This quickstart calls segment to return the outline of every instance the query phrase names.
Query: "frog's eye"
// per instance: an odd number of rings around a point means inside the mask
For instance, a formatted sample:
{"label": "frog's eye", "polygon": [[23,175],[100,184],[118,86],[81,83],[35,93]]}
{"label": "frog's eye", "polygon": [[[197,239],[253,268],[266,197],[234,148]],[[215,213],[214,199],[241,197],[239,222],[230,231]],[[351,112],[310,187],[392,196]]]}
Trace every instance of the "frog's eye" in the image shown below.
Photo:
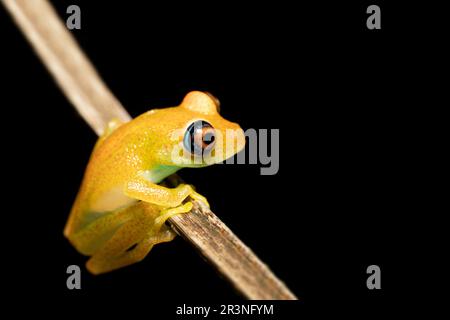
{"label": "frog's eye", "polygon": [[210,151],[213,147],[215,143],[215,130],[210,123],[203,120],[198,120],[189,125],[185,133],[183,143],[186,150],[192,154],[198,155],[202,155],[206,151]]}

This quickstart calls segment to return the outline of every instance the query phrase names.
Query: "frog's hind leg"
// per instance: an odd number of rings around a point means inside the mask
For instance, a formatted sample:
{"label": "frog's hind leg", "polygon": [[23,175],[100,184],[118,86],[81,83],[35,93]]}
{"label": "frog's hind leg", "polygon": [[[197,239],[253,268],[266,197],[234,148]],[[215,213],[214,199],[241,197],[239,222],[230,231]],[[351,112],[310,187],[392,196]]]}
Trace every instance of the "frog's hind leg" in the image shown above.
{"label": "frog's hind leg", "polygon": [[133,218],[122,226],[117,231],[90,259],[87,263],[87,267],[90,272],[94,274],[99,274],[107,272],[141,261],[149,252],[155,244],[171,241],[175,237],[175,233],[163,223],[169,218],[174,215],[190,211],[192,204],[188,203],[175,208],[166,209],[161,211],[159,207],[145,202],[141,202],[134,207]]}

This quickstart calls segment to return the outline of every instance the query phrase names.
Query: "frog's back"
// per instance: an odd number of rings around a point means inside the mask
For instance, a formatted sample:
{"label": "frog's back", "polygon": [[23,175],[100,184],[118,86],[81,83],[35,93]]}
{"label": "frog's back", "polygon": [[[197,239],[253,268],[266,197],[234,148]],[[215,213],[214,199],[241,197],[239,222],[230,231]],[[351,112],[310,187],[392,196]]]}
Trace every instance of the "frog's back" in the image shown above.
{"label": "frog's back", "polygon": [[65,236],[69,237],[91,222],[103,215],[128,206],[136,202],[135,200],[127,197],[123,194],[123,189],[126,179],[135,168],[130,168],[130,164],[126,156],[128,152],[126,140],[129,133],[125,124],[99,138],[91,156],[85,172],[81,186],[71,210],[64,232]]}
{"label": "frog's back", "polygon": [[100,137],[94,149],[90,159],[78,194],[71,211],[64,233],[68,237],[96,219],[106,214],[133,204],[136,200],[128,197],[123,193],[126,183],[139,172],[156,169],[158,178],[163,178],[178,168],[171,168],[158,171],[150,150],[157,148],[166,150],[166,146],[159,139],[155,139],[164,125],[167,118],[176,119],[174,112],[176,108],[166,108],[164,109],[153,109],[124,124],[114,123],[107,128],[104,135]]}

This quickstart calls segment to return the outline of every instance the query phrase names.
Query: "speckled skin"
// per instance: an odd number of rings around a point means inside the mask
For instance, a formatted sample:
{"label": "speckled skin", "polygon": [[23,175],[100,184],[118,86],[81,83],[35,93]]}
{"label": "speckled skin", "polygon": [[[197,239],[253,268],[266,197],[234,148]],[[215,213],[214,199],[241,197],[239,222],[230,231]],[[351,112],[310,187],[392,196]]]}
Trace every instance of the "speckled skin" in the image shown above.
{"label": "speckled skin", "polygon": [[[213,162],[221,162],[243,148],[245,141],[243,132],[238,125],[222,118],[217,111],[216,101],[205,93],[194,91],[186,96],[180,106],[149,111],[127,123],[112,122],[97,143],[90,158],[81,186],[63,233],[79,252],[85,255],[92,256],[87,263],[88,270],[95,274],[107,272],[142,260],[155,244],[172,240],[175,234],[164,225],[164,221],[175,214],[188,212],[192,206],[190,202],[182,203],[188,197],[205,200],[202,196],[195,192],[191,186],[182,184],[175,188],[167,188],[158,184],[166,177],[183,167],[203,167],[206,163],[189,163],[190,157],[183,156],[186,163],[182,165],[174,161],[173,148],[182,145],[182,134],[194,120],[207,120],[217,132],[223,133],[223,139],[216,139],[216,146],[223,146],[215,152]],[[234,135],[226,136],[226,129],[233,130]],[[231,138],[237,148],[229,148]]]}

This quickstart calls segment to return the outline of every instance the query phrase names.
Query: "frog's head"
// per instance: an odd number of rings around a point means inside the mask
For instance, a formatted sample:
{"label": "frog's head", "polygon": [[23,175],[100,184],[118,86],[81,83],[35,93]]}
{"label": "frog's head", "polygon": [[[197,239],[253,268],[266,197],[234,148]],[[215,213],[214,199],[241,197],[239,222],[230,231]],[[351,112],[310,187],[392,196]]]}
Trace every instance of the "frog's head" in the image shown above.
{"label": "frog's head", "polygon": [[231,157],[244,148],[245,144],[245,138],[244,133],[238,124],[225,120],[219,113],[220,103],[212,94],[196,91],[187,94],[180,105],[172,108],[160,109],[154,114],[159,120],[159,135],[165,144],[158,156],[159,163],[166,165],[172,165],[180,167],[201,167],[221,162]]}

